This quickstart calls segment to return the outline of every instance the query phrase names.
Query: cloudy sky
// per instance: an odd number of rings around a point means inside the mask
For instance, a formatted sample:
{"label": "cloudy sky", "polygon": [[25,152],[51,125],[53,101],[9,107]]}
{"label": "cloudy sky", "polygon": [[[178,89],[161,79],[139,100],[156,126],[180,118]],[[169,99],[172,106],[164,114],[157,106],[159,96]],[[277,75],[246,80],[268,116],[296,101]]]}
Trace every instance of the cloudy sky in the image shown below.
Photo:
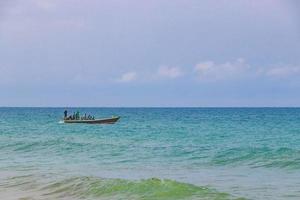
{"label": "cloudy sky", "polygon": [[145,0],[0,0],[0,106],[300,106],[300,3],[296,0]]}

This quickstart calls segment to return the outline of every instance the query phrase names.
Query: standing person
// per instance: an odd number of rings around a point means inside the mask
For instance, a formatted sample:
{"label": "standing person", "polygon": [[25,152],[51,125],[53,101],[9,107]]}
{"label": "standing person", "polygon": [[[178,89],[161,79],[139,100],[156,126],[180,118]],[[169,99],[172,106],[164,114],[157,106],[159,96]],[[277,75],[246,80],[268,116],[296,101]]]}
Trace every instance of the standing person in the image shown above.
{"label": "standing person", "polygon": [[79,120],[80,118],[80,114],[78,110],[76,113],[76,120]]}
{"label": "standing person", "polygon": [[64,113],[64,119],[68,118],[67,117],[67,110],[65,110]]}

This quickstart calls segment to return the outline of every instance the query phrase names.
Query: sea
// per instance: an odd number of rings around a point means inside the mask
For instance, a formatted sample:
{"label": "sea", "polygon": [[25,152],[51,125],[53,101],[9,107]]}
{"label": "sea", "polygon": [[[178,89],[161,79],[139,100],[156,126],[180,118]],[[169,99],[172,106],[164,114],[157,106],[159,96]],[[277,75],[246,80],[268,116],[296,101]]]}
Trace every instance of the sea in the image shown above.
{"label": "sea", "polygon": [[93,115],[99,118],[114,116],[121,116],[120,121],[111,125],[62,124],[63,113],[66,108],[10,108],[2,107],[0,111],[0,200],[51,200],[55,199],[70,200],[78,199],[131,200],[211,200],[243,199],[264,200],[300,199],[300,108],[67,108],[70,114],[77,111]]}

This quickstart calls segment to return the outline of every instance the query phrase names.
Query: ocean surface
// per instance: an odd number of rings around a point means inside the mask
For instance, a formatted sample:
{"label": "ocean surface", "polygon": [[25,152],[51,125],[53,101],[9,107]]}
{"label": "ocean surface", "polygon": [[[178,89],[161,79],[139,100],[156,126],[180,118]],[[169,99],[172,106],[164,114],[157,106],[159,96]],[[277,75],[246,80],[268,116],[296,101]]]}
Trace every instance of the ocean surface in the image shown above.
{"label": "ocean surface", "polygon": [[0,108],[0,200],[77,199],[117,199],[142,200],[211,199],[248,199],[263,200],[300,199],[300,108],[68,108],[69,112],[79,111],[83,113],[89,113],[99,117],[121,116],[120,122],[112,125],[61,124],[64,108]]}

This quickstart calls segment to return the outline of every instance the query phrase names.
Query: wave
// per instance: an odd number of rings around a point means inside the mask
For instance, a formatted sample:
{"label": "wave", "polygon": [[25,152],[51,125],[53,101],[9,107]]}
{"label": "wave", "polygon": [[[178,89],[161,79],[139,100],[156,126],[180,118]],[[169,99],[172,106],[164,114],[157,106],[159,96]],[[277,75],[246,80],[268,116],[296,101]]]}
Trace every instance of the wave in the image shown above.
{"label": "wave", "polygon": [[295,149],[287,148],[276,148],[276,149],[264,147],[265,148],[255,148],[245,147],[243,148],[232,148],[216,154],[210,162],[214,165],[247,165],[253,167],[268,167],[279,168],[296,169],[300,169],[300,151]]}
{"label": "wave", "polygon": [[[71,161],[75,158],[83,158],[95,163],[107,164],[103,162],[104,158],[110,163],[116,163],[120,164],[120,160],[132,166],[141,165],[145,165],[145,156],[147,156],[147,162],[150,162],[154,165],[160,165],[162,159],[171,166],[180,166],[183,168],[191,167],[222,166],[246,166],[258,168],[279,168],[296,170],[300,169],[300,149],[281,147],[242,147],[218,149],[214,150],[210,148],[203,150],[197,147],[188,151],[173,147],[168,150],[161,149],[157,150],[157,147],[149,148],[130,148],[126,149],[127,145],[115,145],[108,142],[104,142],[100,145],[92,142],[92,140],[83,142],[81,141],[74,141],[66,138],[58,139],[46,139],[42,141],[18,141],[0,145],[1,152],[15,153],[12,155],[22,155],[22,157],[33,157],[37,160],[45,159],[50,164],[59,156],[67,160]],[[10,160],[12,158],[4,156],[2,159]],[[130,159],[135,152],[135,160]],[[46,153],[49,157],[45,158]]]}
{"label": "wave", "polygon": [[[201,187],[190,184],[178,182],[173,180],[153,178],[149,179],[145,179],[137,181],[121,179],[105,179],[93,177],[74,177],[48,183],[42,186],[38,186],[37,181],[31,181],[36,184],[30,184],[35,187],[35,192],[31,192],[28,194],[34,194],[33,196],[38,199],[107,199],[112,200],[116,199],[120,200],[124,199],[137,200],[174,200],[178,199],[191,200],[208,200],[212,199],[216,200],[224,200],[237,199],[241,200],[244,198],[235,198],[227,193],[223,193],[206,187]],[[23,177],[11,179],[12,183],[6,188],[10,187],[27,186],[26,190],[28,191],[28,186],[32,177]],[[17,181],[20,184],[16,184]]]}

